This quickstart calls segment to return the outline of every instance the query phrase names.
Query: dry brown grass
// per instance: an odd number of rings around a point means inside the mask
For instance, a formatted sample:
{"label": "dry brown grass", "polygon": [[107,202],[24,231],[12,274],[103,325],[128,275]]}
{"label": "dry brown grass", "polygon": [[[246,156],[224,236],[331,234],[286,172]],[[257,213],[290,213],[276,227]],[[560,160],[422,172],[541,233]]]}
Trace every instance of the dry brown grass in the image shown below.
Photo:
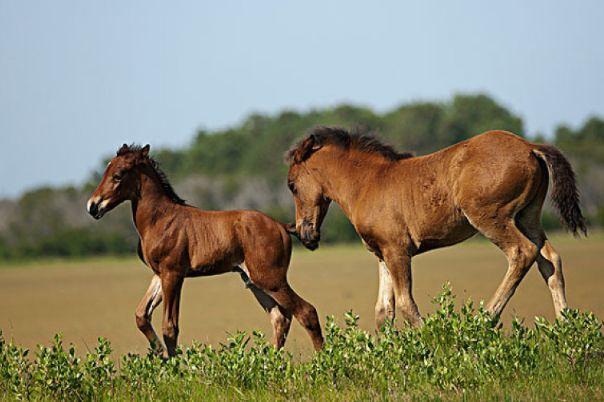
{"label": "dry brown grass", "polygon": [[[110,338],[117,353],[146,351],[146,342],[135,326],[134,309],[147,287],[152,273],[137,260],[104,258],[78,261],[49,261],[0,267],[0,327],[8,339],[13,338],[21,345],[32,347],[39,343],[48,343],[53,334],[62,333],[67,342],[73,342],[83,351],[87,345],[94,345],[98,336]],[[351,308],[361,316],[361,327],[373,330],[373,312],[377,288],[377,264],[375,258],[360,246],[324,247],[313,253],[296,248],[290,271],[290,283],[304,297],[316,306],[322,318],[332,314],[338,317]],[[181,341],[188,344],[193,340],[215,344],[224,340],[227,332],[257,329],[270,332],[268,319],[235,273],[222,276],[187,280],[184,289],[181,318]],[[430,300],[440,289],[443,282],[450,281],[460,299],[488,299],[503,276],[506,264],[503,255],[487,241],[472,241],[450,248],[436,251],[414,258],[414,286],[416,299],[423,314],[433,310]],[[553,243],[563,257],[569,303],[573,307],[591,311],[604,318],[604,260],[600,254],[604,249],[604,236],[595,234],[586,239],[576,240],[566,235],[553,236]],[[534,266],[503,314],[505,323],[515,314],[530,320],[537,314],[553,319],[553,309],[549,293],[537,270]],[[294,324],[287,348],[295,353],[311,351],[310,341],[299,325]],[[154,316],[154,324],[159,330],[161,306]]]}

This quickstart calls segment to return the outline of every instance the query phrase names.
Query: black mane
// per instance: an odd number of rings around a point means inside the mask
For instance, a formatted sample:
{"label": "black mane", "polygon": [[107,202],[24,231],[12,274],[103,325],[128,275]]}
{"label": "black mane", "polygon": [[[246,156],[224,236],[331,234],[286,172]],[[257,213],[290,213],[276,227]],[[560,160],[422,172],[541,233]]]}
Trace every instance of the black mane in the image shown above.
{"label": "black mane", "polygon": [[[167,177],[165,173],[160,169],[159,164],[156,160],[150,157],[147,157],[149,164],[156,174],[159,180],[161,186],[165,194],[174,202],[178,204],[185,205],[186,201],[179,197],[174,190]],[[140,153],[143,147],[139,145],[132,144],[128,146],[122,146],[117,152],[117,156],[122,156],[127,154],[136,153]]]}
{"label": "black mane", "polygon": [[350,132],[343,128],[337,127],[318,126],[311,131],[304,139],[299,142],[291,149],[286,153],[286,161],[291,162],[301,147],[308,139],[312,138],[314,144],[322,146],[325,145],[333,145],[346,150],[351,149],[355,149],[362,152],[378,154],[391,161],[395,161],[410,158],[414,156],[412,153],[406,152],[399,153],[391,146],[384,143],[376,137],[371,132],[363,131],[357,129]]}

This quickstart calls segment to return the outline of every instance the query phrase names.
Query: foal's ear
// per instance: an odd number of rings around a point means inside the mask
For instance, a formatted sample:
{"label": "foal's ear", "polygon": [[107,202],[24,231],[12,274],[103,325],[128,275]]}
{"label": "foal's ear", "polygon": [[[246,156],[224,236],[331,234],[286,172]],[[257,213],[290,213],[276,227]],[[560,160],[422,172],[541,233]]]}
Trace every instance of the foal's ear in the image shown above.
{"label": "foal's ear", "polygon": [[302,142],[295,153],[294,158],[295,163],[299,163],[307,159],[314,152],[321,148],[322,144],[319,143],[315,135],[311,135]]}
{"label": "foal's ear", "polygon": [[124,143],[120,149],[118,150],[116,154],[119,156],[120,155],[123,153],[124,153],[129,149],[128,145]]}
{"label": "foal's ear", "polygon": [[141,149],[141,156],[144,158],[148,157],[150,148],[150,145],[148,144]]}
{"label": "foal's ear", "polygon": [[141,164],[148,160],[150,146],[151,145],[147,144],[138,151],[135,155],[135,159],[134,163],[137,164]]}

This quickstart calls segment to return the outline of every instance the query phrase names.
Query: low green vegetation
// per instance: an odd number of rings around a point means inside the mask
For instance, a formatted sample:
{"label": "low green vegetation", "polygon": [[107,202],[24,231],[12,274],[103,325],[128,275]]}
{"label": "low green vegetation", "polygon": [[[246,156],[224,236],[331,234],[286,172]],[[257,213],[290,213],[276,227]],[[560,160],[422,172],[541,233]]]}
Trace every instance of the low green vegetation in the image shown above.
{"label": "low green vegetation", "polygon": [[108,340],[100,339],[95,349],[80,357],[72,347],[65,347],[58,335],[50,346],[40,346],[33,356],[26,350],[0,339],[0,391],[4,399],[133,400],[177,399],[214,400],[250,400],[298,399],[311,400],[413,399],[456,399],[475,400],[494,399],[581,400],[604,398],[604,341],[601,322],[592,314],[569,310],[563,319],[551,323],[539,318],[531,328],[517,319],[510,328],[501,328],[480,306],[476,308],[469,302],[456,309],[449,286],[434,300],[439,306],[436,312],[425,319],[425,325],[420,329],[386,327],[376,336],[358,328],[358,317],[351,312],[346,314],[345,326],[339,326],[330,318],[325,325],[326,344],[322,351],[303,361],[286,352],[275,350],[261,333],[236,333],[218,348],[196,344],[182,349],[177,357],[165,361],[153,354],[141,355],[128,354],[114,361]]}

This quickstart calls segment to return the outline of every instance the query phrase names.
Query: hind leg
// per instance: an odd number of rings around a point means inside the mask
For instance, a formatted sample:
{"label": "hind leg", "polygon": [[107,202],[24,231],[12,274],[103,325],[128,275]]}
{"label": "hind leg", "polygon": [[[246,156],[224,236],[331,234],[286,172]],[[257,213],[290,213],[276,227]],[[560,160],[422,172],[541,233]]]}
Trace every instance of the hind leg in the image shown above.
{"label": "hind leg", "polygon": [[514,219],[506,218],[508,219],[495,219],[493,224],[482,222],[476,226],[483,234],[503,251],[507,258],[508,262],[508,269],[503,279],[492,298],[487,305],[487,309],[494,317],[498,318],[514,293],[516,289],[536,259],[538,254],[538,246],[520,231],[516,225]]}
{"label": "hind leg", "polygon": [[561,313],[567,306],[565,291],[565,283],[562,268],[562,263],[560,257],[547,238],[541,224],[541,209],[545,196],[546,186],[544,189],[529,206],[518,215],[518,223],[520,230],[536,244],[539,249],[537,257],[537,262],[539,270],[547,285],[551,293],[557,319],[561,317]]}
{"label": "hind leg", "polygon": [[492,241],[505,253],[508,260],[508,269],[503,280],[496,291],[494,295],[487,305],[487,310],[491,312],[495,317],[499,317],[520,283],[534,262],[537,256],[537,246],[528,239],[512,224],[510,224],[505,235],[496,238]]}
{"label": "hind leg", "polygon": [[524,219],[520,222],[523,223],[522,231],[535,242],[539,249],[539,252],[536,259],[539,270],[547,285],[551,294],[554,306],[556,317],[561,319],[561,312],[568,307],[565,292],[565,284],[562,267],[562,262],[560,257],[547,238],[540,224],[532,230],[530,224],[527,224],[527,220]]}
{"label": "hind leg", "polygon": [[556,317],[560,318],[562,317],[561,313],[564,309],[568,308],[565,293],[565,284],[563,275],[561,258],[548,240],[546,240],[537,259],[538,267],[540,272],[547,284],[552,296]]}
{"label": "hind leg", "polygon": [[281,348],[284,346],[291,324],[291,320],[292,316],[290,312],[281,307],[274,299],[261,289],[252,283],[244,269],[238,270],[245,285],[252,293],[264,310],[269,314],[273,330],[273,336],[272,343],[277,348]]}
{"label": "hind leg", "polygon": [[[280,251],[273,243],[267,246],[250,244],[248,249],[245,253],[245,259],[246,273],[253,284],[273,299],[282,308],[281,312],[290,312],[309,334],[316,350],[322,349],[323,343],[323,338],[318,316],[315,307],[299,296],[289,285],[286,277],[291,253],[291,243],[289,237],[284,232],[282,240],[284,245]],[[258,250],[263,250],[262,254]]]}
{"label": "hind leg", "polygon": [[275,290],[265,289],[280,306],[287,310],[292,312],[294,316],[298,321],[307,331],[313,343],[315,350],[320,350],[323,346],[324,342],[317,312],[315,307],[302,298],[286,283]]}

